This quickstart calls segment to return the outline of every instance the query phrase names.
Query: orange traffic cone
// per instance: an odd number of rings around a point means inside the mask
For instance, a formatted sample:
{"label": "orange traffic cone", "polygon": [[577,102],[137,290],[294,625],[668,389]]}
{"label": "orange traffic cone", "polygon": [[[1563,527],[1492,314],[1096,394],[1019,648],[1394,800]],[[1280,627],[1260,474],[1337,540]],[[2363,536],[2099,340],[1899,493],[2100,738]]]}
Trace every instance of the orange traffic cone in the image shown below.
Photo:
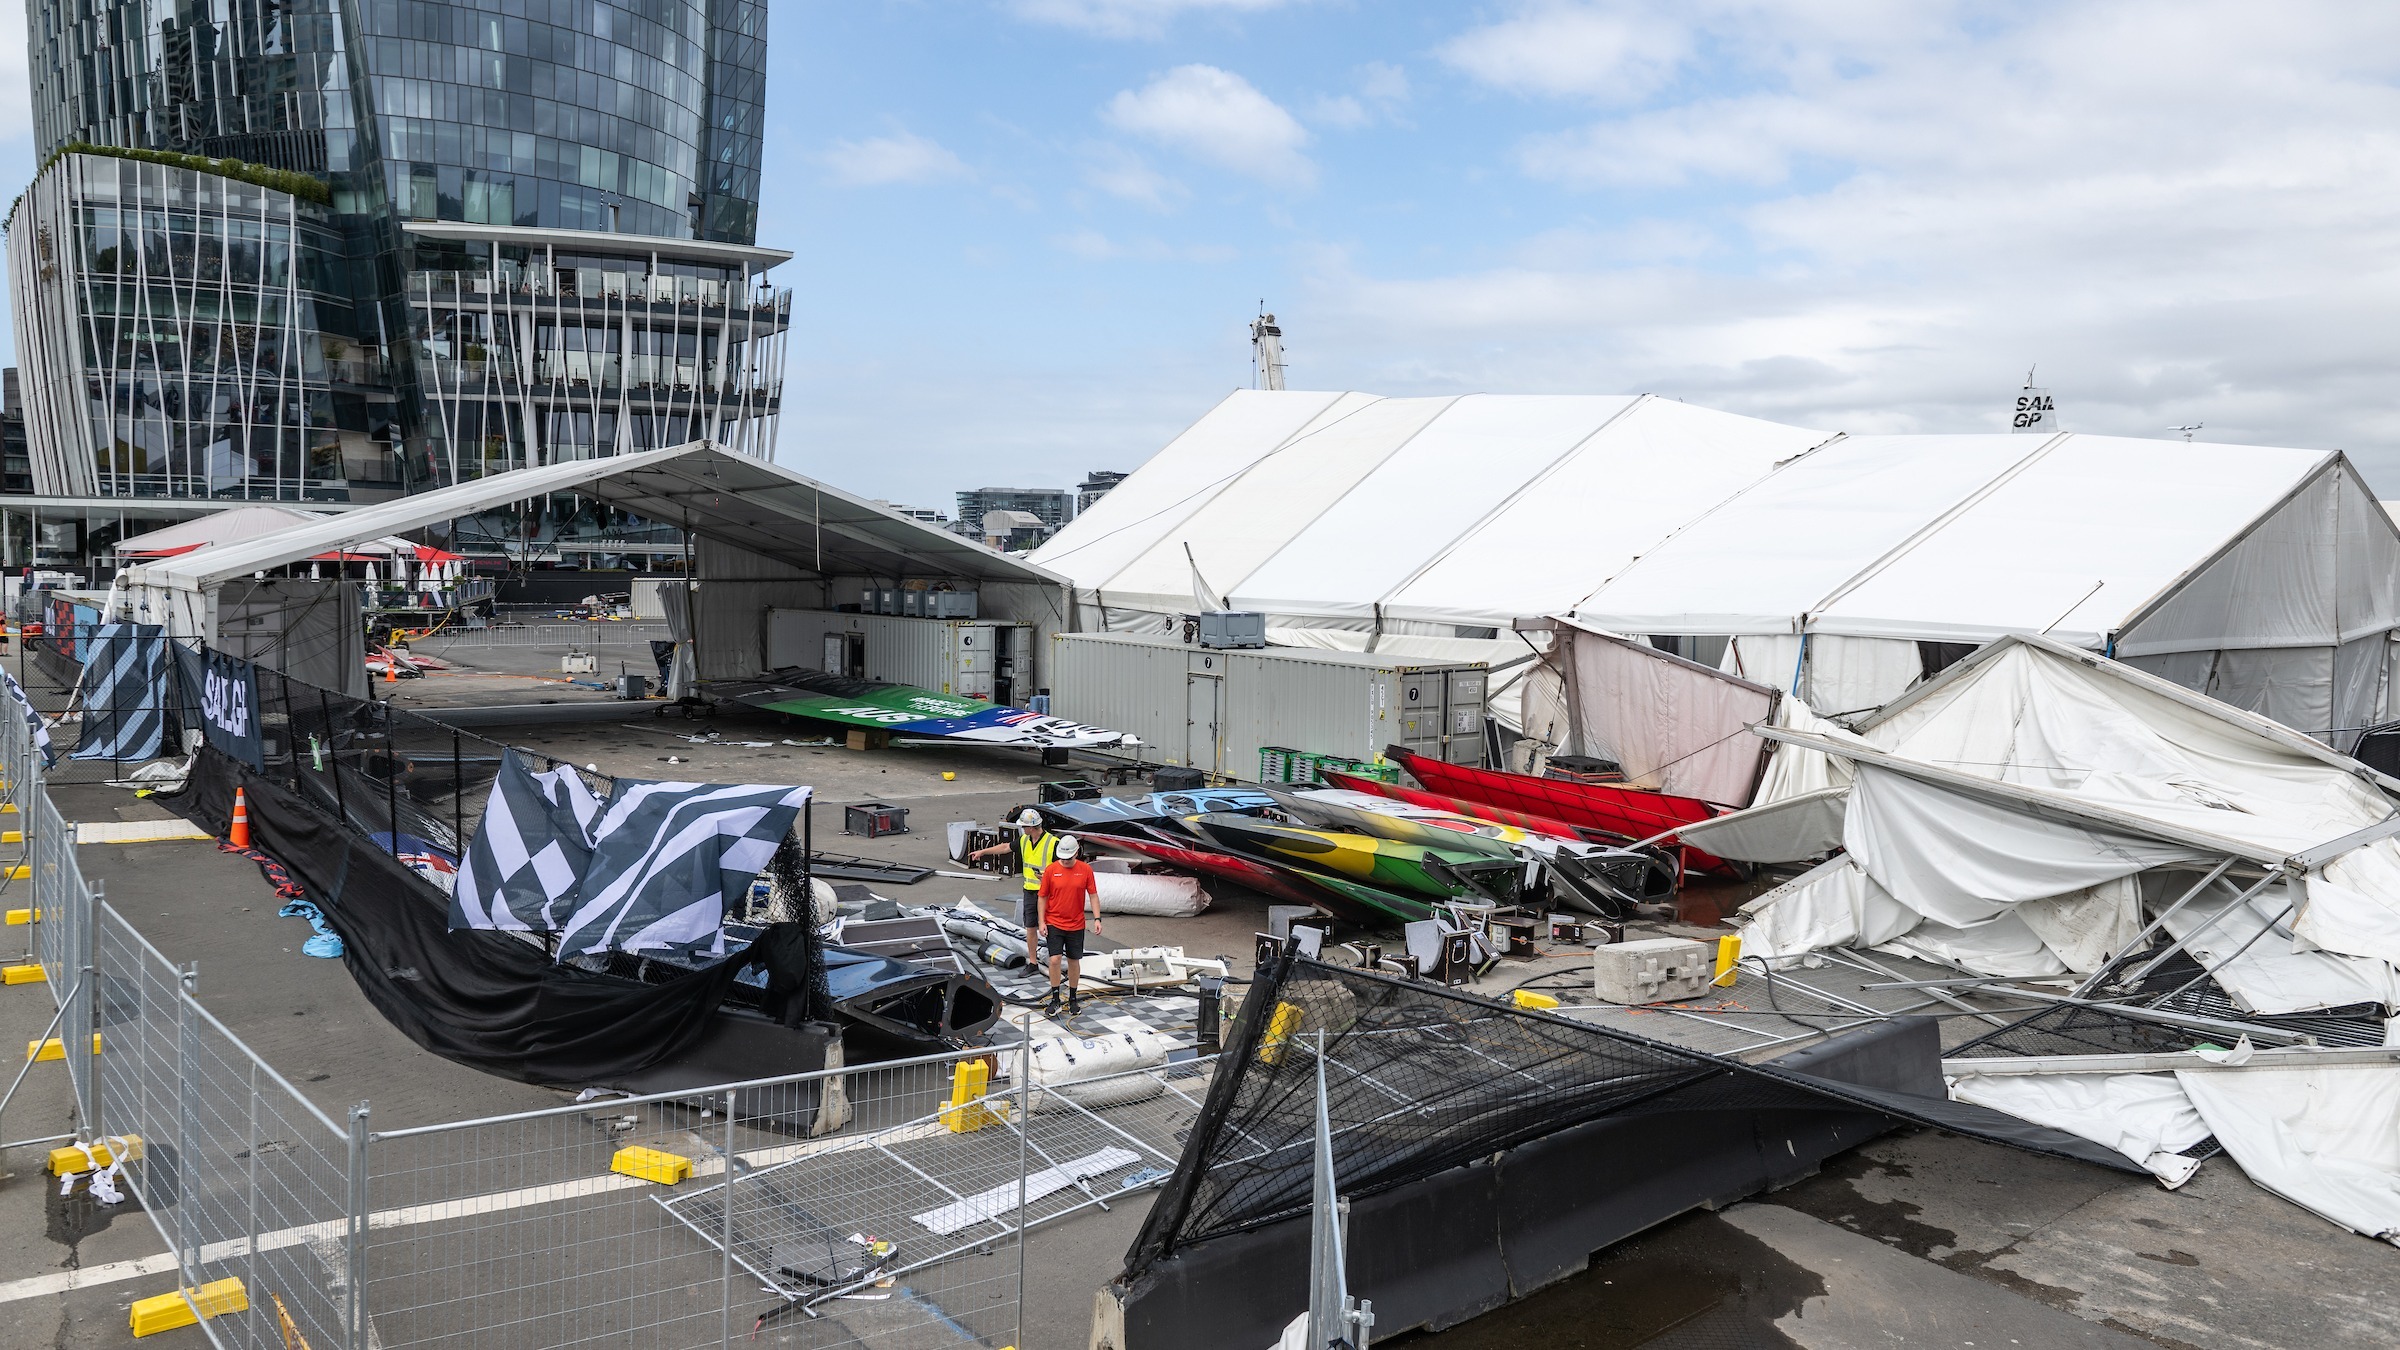
{"label": "orange traffic cone", "polygon": [[398,681],[398,661],[396,657],[387,654],[386,661],[386,682],[394,682]]}
{"label": "orange traffic cone", "polygon": [[244,791],[238,786],[229,834],[229,843],[236,848],[250,848],[250,829]]}

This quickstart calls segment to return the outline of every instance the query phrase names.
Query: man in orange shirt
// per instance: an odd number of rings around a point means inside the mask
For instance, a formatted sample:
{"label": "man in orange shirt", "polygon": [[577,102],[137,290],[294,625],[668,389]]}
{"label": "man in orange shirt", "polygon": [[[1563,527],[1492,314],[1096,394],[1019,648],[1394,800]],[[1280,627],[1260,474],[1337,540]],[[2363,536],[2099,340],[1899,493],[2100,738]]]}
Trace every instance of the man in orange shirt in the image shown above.
{"label": "man in orange shirt", "polygon": [[1052,1016],[1059,1014],[1061,967],[1063,962],[1067,989],[1066,1013],[1071,1016],[1080,1011],[1079,984],[1088,909],[1090,929],[1096,933],[1101,925],[1094,872],[1079,856],[1079,842],[1073,835],[1058,838],[1055,859],[1041,873],[1041,934],[1049,955],[1049,997],[1043,1012]]}

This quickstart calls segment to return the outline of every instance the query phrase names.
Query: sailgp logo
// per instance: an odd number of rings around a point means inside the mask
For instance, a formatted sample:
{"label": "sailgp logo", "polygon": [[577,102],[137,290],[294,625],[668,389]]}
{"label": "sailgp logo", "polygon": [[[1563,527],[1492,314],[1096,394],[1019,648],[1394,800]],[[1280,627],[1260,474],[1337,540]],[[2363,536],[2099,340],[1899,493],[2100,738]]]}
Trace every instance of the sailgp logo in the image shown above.
{"label": "sailgp logo", "polygon": [[247,705],[247,691],[244,683],[211,669],[204,678],[201,705],[201,710],[206,721],[232,737],[247,737],[250,711]]}

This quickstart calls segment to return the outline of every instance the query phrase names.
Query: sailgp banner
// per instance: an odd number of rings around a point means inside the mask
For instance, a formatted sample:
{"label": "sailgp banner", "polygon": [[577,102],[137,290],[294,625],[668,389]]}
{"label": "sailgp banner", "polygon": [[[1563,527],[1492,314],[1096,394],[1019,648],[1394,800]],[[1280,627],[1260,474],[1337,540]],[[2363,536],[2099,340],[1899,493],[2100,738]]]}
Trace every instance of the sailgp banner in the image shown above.
{"label": "sailgp banner", "polygon": [[989,744],[1076,748],[1112,745],[1123,741],[1124,733],[964,696],[942,694],[911,686],[848,679],[797,669],[778,670],[771,681],[721,686],[740,701],[762,709],[860,727]]}
{"label": "sailgp banner", "polygon": [[250,662],[214,651],[199,652],[175,643],[178,672],[182,686],[182,706],[187,715],[195,715],[209,745],[257,770],[263,767],[255,671]]}

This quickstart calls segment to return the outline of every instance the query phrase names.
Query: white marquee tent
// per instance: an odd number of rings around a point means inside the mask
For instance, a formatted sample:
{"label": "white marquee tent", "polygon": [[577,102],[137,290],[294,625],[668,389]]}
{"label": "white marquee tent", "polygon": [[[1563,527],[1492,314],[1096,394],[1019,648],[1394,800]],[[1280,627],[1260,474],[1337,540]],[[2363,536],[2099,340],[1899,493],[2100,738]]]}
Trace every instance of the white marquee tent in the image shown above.
{"label": "white marquee tent", "polygon": [[[1495,664],[1526,653],[1505,629],[1550,614],[1605,632],[1675,638],[1730,672],[1835,715],[1880,707],[1958,651],[2006,633],[2037,633],[2112,656],[2340,745],[2400,704],[2393,633],[2400,628],[2400,533],[2341,453],[2070,434],[1837,437],[1643,395],[1386,398],[1360,393],[1236,391],[1036,553],[1032,561],[1073,581],[1077,628],[1161,631],[1205,596],[1267,613],[1274,641],[1409,653],[1412,642],[1481,643]],[[1929,663],[1920,642],[1950,644]],[[1559,695],[1532,680],[1526,699]]]}
{"label": "white marquee tent", "polygon": [[1087,628],[1157,630],[1194,606],[1194,564],[1209,592],[1289,626],[1459,637],[1458,629],[1507,628],[1514,619],[1573,607],[1597,585],[1694,516],[1824,439],[1826,435],[1648,396],[1465,396],[1393,399],[1366,394],[1243,390],[1229,396],[1035,553],[1031,561],[1074,581]]}

